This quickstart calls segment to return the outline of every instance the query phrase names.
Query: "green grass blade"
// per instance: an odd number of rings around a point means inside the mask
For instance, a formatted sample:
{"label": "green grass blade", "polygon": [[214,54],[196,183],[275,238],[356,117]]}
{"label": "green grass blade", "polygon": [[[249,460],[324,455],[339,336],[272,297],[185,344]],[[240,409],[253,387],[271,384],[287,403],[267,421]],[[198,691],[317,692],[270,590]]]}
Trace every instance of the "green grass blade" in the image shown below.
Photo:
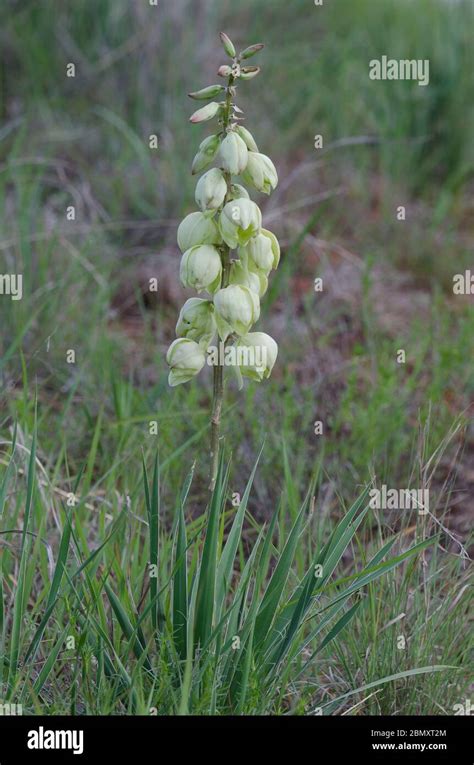
{"label": "green grass blade", "polygon": [[0,517],[3,512],[6,499],[6,494],[10,478],[13,471],[14,465],[14,460],[16,443],[17,433],[17,424],[15,421],[12,439],[11,452],[10,458],[0,487]]}
{"label": "green grass blade", "polygon": [[10,693],[14,684],[17,672],[21,638],[21,632],[26,606],[26,599],[25,584],[29,554],[28,529],[33,499],[35,482],[36,438],[36,415],[28,468],[26,500],[24,514],[19,573],[15,597],[10,645],[10,658],[7,685]]}
{"label": "green grass blade", "polygon": [[60,652],[64,647],[64,641],[70,628],[68,624],[64,629],[52,650],[49,654],[34,684],[33,689],[35,694],[39,695],[45,683],[48,678]]}
{"label": "green grass blade", "polygon": [[328,711],[337,706],[338,704],[351,696],[364,692],[378,686],[401,679],[428,673],[448,670],[449,669],[459,671],[458,667],[446,665],[432,665],[401,672],[387,676],[359,687],[344,694],[324,704],[318,706],[317,708],[322,710],[327,709]]}

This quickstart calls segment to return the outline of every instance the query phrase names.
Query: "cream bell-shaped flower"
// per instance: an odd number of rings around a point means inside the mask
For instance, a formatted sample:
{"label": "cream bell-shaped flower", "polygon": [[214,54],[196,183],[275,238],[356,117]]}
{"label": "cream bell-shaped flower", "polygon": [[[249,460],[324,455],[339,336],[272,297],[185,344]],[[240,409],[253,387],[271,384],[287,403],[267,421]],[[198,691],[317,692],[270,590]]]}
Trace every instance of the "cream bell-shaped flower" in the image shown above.
{"label": "cream bell-shaped flower", "polygon": [[[246,334],[260,316],[260,303],[258,294],[246,286],[235,285],[231,285],[218,291],[214,297],[214,303],[216,314],[216,320],[221,338],[224,341],[230,333],[226,330],[222,333],[222,327],[219,322],[221,318],[230,328],[232,332],[238,335]],[[227,335],[222,338],[222,334]]]}
{"label": "cream bell-shaped flower", "polygon": [[278,175],[275,167],[271,159],[265,155],[253,151],[249,151],[246,170],[241,174],[244,182],[250,184],[259,191],[269,195],[276,187],[278,183]]}
{"label": "cream bell-shaped flower", "polygon": [[262,222],[262,217],[261,212],[257,205],[249,199],[243,198],[238,198],[227,203],[224,207],[220,216],[219,223],[221,234],[226,244],[232,249],[246,245],[250,239],[260,233]]}
{"label": "cream bell-shaped flower", "polygon": [[208,244],[213,245],[222,244],[222,239],[217,224],[212,218],[206,217],[202,212],[194,212],[185,217],[178,228],[177,237],[178,245],[181,251],[184,252],[194,246]]}
{"label": "cream bell-shaped flower", "polygon": [[216,325],[214,317],[214,309],[212,301],[198,298],[189,298],[181,309],[176,327],[176,333],[177,337],[185,337],[198,343],[204,350],[208,347],[216,333]]}
{"label": "cream bell-shaped flower", "polygon": [[280,247],[277,239],[273,233],[262,228],[260,234],[254,238],[250,240],[245,249],[257,267],[267,272],[278,267],[280,256]]}
{"label": "cream bell-shaped flower", "polygon": [[183,254],[180,266],[180,279],[184,287],[196,289],[198,293],[204,290],[213,293],[220,285],[222,270],[222,264],[219,252],[216,248],[210,245],[199,245],[189,249]]}
{"label": "cream bell-shaped flower", "polygon": [[277,358],[278,352],[278,346],[274,339],[266,333],[260,332],[250,333],[238,338],[236,345],[237,351],[237,357],[241,374],[255,381],[260,382],[269,377]]}
{"label": "cream bell-shaped flower", "polygon": [[205,356],[204,352],[197,343],[192,340],[185,338],[178,338],[170,346],[167,353],[166,359],[170,369],[168,380],[170,386],[173,387],[186,382],[199,373],[205,364]]}
{"label": "cream bell-shaped flower", "polygon": [[212,168],[201,177],[198,182],[196,187],[195,198],[197,204],[205,215],[210,216],[214,215],[216,211],[224,202],[227,191],[227,184],[221,170],[217,168]]}
{"label": "cream bell-shaped flower", "polygon": [[248,150],[247,146],[240,136],[235,131],[229,131],[220,146],[218,159],[219,166],[232,175],[240,175],[245,169],[247,165],[248,155]]}

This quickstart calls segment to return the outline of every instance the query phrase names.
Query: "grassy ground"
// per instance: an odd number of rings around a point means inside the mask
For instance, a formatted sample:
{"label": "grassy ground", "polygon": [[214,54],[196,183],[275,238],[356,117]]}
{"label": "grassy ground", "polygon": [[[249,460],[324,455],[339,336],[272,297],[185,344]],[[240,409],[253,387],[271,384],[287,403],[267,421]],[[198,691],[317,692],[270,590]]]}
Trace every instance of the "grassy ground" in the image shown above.
{"label": "grassy ground", "polygon": [[[397,551],[439,532],[437,544],[366,587],[351,622],[298,678],[309,645],[293,660],[280,686],[262,680],[236,697],[244,713],[304,712],[343,696],[329,711],[359,714],[448,714],[469,695],[468,560],[474,498],[472,409],[474,330],[473,298],[453,296],[452,276],[472,266],[473,111],[469,75],[473,14],[471,2],[419,1],[363,0],[336,0],[319,9],[306,2],[173,2],[167,9],[110,1],[70,3],[9,2],[1,19],[0,273],[24,273],[23,300],[0,299],[1,454],[0,485],[4,662],[0,698],[20,699],[27,711],[87,713],[170,712],[225,713],[230,702],[217,691],[222,666],[216,661],[212,678],[189,675],[159,642],[148,602],[153,541],[142,476],[142,457],[151,472],[157,449],[160,457],[160,583],[172,577],[180,492],[193,463],[194,475],[184,508],[188,541],[202,530],[207,503],[210,379],[205,374],[189,385],[169,390],[164,357],[185,292],[179,286],[175,231],[181,217],[193,208],[194,181],[188,172],[201,131],[189,125],[186,93],[214,80],[216,65],[222,61],[217,32],[224,28],[239,44],[264,40],[263,74],[242,90],[249,125],[280,171],[280,189],[264,209],[264,218],[283,242],[283,259],[263,306],[262,324],[280,342],[279,361],[268,384],[227,391],[224,433],[231,466],[223,531],[233,518],[232,492],[243,494],[262,443],[264,447],[251,492],[234,571],[240,572],[262,525],[278,514],[264,577],[255,581],[262,593],[314,477],[315,513],[304,528],[278,606],[280,610],[365,484],[431,488],[431,516],[370,511],[345,549],[334,573],[340,579],[362,569],[391,534],[401,531]],[[368,80],[368,61],[385,54],[395,58],[430,58],[431,86]],[[400,679],[346,696],[381,678],[436,664],[457,668]],[[174,622],[172,589],[162,592],[166,624]],[[200,535],[189,549],[189,580],[196,574]],[[68,502],[75,503],[73,532],[66,548]],[[150,275],[159,278],[157,299],[145,289]],[[149,134],[158,134],[159,150],[148,149]],[[314,150],[314,135],[324,135],[324,151]],[[407,221],[396,220],[397,206],[406,205]],[[65,77],[68,62],[76,62],[76,78]],[[323,277],[324,292],[314,293],[314,277]],[[314,435],[315,420],[324,422],[324,436]],[[397,364],[397,350],[406,350],[406,365]],[[65,218],[68,205],[75,205],[76,220]],[[29,461],[36,431],[35,471]],[[55,576],[66,565],[55,596]],[[67,350],[75,350],[75,364],[67,363]],[[158,436],[150,434],[150,421],[158,422]]]}

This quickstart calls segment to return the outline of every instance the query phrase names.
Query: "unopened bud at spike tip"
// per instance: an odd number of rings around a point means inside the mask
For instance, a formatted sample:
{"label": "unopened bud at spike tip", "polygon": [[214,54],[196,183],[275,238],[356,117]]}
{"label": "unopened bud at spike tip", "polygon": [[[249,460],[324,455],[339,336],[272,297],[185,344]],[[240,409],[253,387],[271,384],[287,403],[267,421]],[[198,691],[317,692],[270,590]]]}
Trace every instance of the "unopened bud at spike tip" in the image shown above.
{"label": "unopened bud at spike tip", "polygon": [[240,79],[245,80],[250,80],[257,76],[261,71],[260,67],[242,67],[240,71]]}
{"label": "unopened bud at spike tip", "polygon": [[227,65],[223,65],[219,67],[217,74],[222,77],[229,77],[232,73],[232,68]]}
{"label": "unopened bud at spike tip", "polygon": [[228,35],[221,31],[220,38],[222,43],[225,51],[230,58],[236,58],[236,50],[234,45]]}
{"label": "unopened bud at spike tip", "polygon": [[191,123],[195,124],[207,121],[211,119],[216,116],[218,112],[222,109],[223,104],[216,102],[211,102],[205,106],[193,113],[193,114],[190,118]]}
{"label": "unopened bud at spike tip", "polygon": [[244,60],[249,58],[255,55],[265,47],[264,44],[256,44],[248,47],[240,53],[240,59]]}
{"label": "unopened bud at spike tip", "polygon": [[211,98],[213,98],[221,93],[225,90],[225,86],[218,84],[209,86],[198,91],[194,92],[188,94],[191,99],[198,100],[205,100]]}

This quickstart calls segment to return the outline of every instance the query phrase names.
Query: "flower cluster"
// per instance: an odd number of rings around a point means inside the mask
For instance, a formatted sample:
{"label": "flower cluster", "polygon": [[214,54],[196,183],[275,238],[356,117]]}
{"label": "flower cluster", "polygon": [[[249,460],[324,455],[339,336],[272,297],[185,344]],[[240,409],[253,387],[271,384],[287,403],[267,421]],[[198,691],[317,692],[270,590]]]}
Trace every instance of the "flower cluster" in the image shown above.
{"label": "flower cluster", "polygon": [[251,79],[259,73],[259,67],[248,66],[244,63],[263,48],[261,44],[250,46],[238,55],[231,40],[222,32],[221,41],[233,64],[219,67],[218,75],[227,79],[227,86],[217,84],[188,95],[193,99],[211,101],[191,115],[190,122],[197,124],[217,118],[219,130],[203,140],[193,161],[192,174],[202,174],[197,183],[195,197],[198,211],[190,213],[180,224],[177,234],[178,245],[182,253],[180,279],[184,287],[192,288],[206,296],[190,298],[182,307],[176,327],[177,338],[168,349],[167,361],[170,368],[169,385],[175,386],[187,381],[200,372],[206,362],[206,354],[218,337],[221,344],[247,350],[258,348],[259,354],[238,354],[239,362],[238,373],[258,382],[268,378],[276,360],[278,349],[276,342],[264,332],[250,332],[260,315],[260,298],[267,292],[269,273],[278,266],[280,255],[279,243],[274,234],[262,227],[262,214],[243,184],[268,195],[276,188],[278,181],[277,171],[271,159],[260,152],[252,135],[242,124],[242,112],[233,102],[238,81]]}

